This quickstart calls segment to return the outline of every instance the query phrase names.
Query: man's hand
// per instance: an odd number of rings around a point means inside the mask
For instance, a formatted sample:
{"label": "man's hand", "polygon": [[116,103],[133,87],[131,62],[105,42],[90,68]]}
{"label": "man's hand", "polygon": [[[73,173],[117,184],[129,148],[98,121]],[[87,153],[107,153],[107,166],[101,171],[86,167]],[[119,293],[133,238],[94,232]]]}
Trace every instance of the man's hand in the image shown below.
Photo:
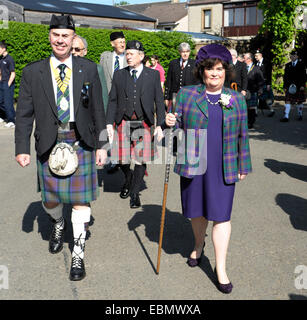
{"label": "man's hand", "polygon": [[160,142],[163,138],[163,132],[161,126],[157,126],[155,129],[154,134],[155,137],[157,134],[157,141]]}
{"label": "man's hand", "polygon": [[96,165],[99,166],[103,166],[105,164],[107,157],[107,151],[104,149],[99,149],[97,150],[96,151]]}
{"label": "man's hand", "polygon": [[16,160],[21,167],[25,167],[29,165],[30,163],[30,155],[28,154],[18,154],[15,159],[16,159]]}
{"label": "man's hand", "polygon": [[166,124],[168,127],[172,127],[175,126],[176,120],[176,118],[178,114],[177,113],[173,114],[172,113],[168,113],[166,116],[165,120]]}
{"label": "man's hand", "polygon": [[167,108],[169,105],[169,100],[164,100],[164,102]]}
{"label": "man's hand", "polygon": [[241,93],[243,96],[246,96],[246,91],[244,90],[242,90]]}
{"label": "man's hand", "polygon": [[108,136],[110,144],[113,142],[114,134],[114,130],[113,125],[109,124],[105,127],[107,127]]}

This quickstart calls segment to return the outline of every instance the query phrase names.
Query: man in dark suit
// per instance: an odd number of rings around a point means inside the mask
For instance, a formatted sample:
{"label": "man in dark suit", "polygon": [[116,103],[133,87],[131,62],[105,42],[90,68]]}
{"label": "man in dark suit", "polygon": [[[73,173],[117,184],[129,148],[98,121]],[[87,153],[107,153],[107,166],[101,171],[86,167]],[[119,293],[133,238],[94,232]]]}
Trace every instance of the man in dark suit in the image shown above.
{"label": "man in dark suit", "polygon": [[[107,155],[106,150],[102,149],[104,144],[99,138],[100,133],[106,128],[105,117],[103,106],[101,87],[96,64],[84,58],[71,56],[72,43],[75,36],[75,26],[71,15],[52,16],[50,24],[49,39],[52,50],[52,54],[48,58],[28,64],[24,69],[21,80],[16,117],[15,142],[16,150],[16,161],[23,167],[30,165],[30,139],[34,120],[36,125],[34,133],[37,156],[38,182],[41,193],[43,207],[50,217],[53,223],[53,229],[50,237],[49,246],[50,253],[55,254],[61,251],[63,247],[64,232],[67,223],[63,217],[63,203],[72,205],[72,212],[71,217],[74,241],[70,274],[70,280],[80,280],[85,277],[84,256],[84,250],[86,233],[91,214],[90,202],[97,199],[98,191],[96,180],[96,165],[103,165]],[[78,164],[73,173],[67,173],[66,168],[72,164],[68,157],[58,158],[60,166],[54,167],[48,162],[52,160],[51,152],[64,144],[72,146],[76,153]],[[62,156],[67,149],[62,149]]]}
{"label": "man in dark suit", "polygon": [[180,58],[172,60],[169,65],[169,66],[165,83],[165,91],[164,95],[165,105],[170,109],[173,100],[174,94],[175,96],[181,87],[191,85],[198,84],[199,82],[194,76],[193,72],[195,65],[195,60],[189,58],[191,50],[189,43],[181,43],[178,48],[180,54]]}
{"label": "man in dark suit", "polygon": [[[156,112],[156,127],[153,134],[158,136],[158,142],[163,136],[161,126],[165,117],[165,110],[159,72],[146,67],[142,63],[144,56],[144,49],[142,43],[138,41],[128,41],[126,49],[126,56],[128,65],[129,66],[114,73],[110,95],[107,110],[107,125],[108,135],[111,142],[115,140],[113,123],[116,125],[118,138],[116,140],[117,144],[112,144],[118,146],[118,159],[122,164],[121,168],[125,175],[125,181],[120,194],[120,198],[127,198],[130,194],[130,208],[137,208],[141,206],[139,195],[140,188],[146,169],[146,163],[152,160],[156,150],[154,148],[152,142],[152,130],[155,123],[154,114]],[[132,158],[135,163],[134,172],[130,168],[130,164]],[[112,157],[114,157],[115,150],[112,150]]]}
{"label": "man in dark suit", "polygon": [[291,105],[297,104],[297,108],[298,120],[301,121],[303,117],[303,104],[306,100],[305,91],[305,87],[307,79],[306,74],[306,69],[303,62],[298,59],[298,54],[296,50],[293,50],[290,55],[291,62],[287,63],[285,66],[284,78],[283,79],[284,83],[285,99],[285,106],[284,117],[279,121],[284,122],[288,122]]}
{"label": "man in dark suit", "polygon": [[271,87],[272,67],[268,62],[265,58],[264,60],[262,53],[258,49],[255,54],[255,60],[258,62],[255,64],[259,67],[262,72],[264,78],[264,82],[263,93],[259,98],[259,108],[262,109],[268,108],[271,112],[267,115],[270,117],[273,117],[275,113],[273,106],[274,96]]}
{"label": "man in dark suit", "polygon": [[256,118],[258,102],[258,97],[263,93],[264,79],[261,71],[259,67],[254,64],[253,59],[254,58],[252,53],[243,54],[247,69],[247,78],[248,82],[247,89],[250,94],[246,96],[246,99],[248,111],[248,127],[252,129]]}
{"label": "man in dark suit", "polygon": [[236,50],[235,49],[231,49],[228,51],[230,51],[232,58],[234,69],[234,74],[230,82],[232,83],[236,83],[237,87],[237,91],[241,92],[244,97],[246,95],[247,85],[247,69],[245,63],[241,62],[237,59],[238,55]]}

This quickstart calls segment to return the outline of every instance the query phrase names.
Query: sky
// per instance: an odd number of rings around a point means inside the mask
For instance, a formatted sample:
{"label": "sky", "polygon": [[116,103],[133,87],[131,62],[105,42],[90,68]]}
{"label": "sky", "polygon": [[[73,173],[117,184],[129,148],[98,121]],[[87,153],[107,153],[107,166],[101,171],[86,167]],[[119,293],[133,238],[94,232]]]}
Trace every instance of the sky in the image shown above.
{"label": "sky", "polygon": [[[89,3],[98,4],[113,5],[113,2],[119,2],[122,0],[72,0],[70,1],[80,2]],[[165,0],[123,0],[131,4],[149,3],[152,2],[161,2]],[[68,1],[70,0],[65,0]]]}

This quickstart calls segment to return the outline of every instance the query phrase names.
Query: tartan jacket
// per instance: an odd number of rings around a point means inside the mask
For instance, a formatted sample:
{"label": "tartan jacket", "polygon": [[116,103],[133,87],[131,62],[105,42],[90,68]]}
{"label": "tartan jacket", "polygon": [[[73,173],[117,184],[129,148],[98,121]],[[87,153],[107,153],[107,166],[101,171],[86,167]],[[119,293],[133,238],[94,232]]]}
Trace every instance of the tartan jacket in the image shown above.
{"label": "tartan jacket", "polygon": [[[230,184],[238,181],[238,173],[242,174],[246,174],[252,171],[249,144],[247,118],[247,108],[245,98],[239,93],[228,88],[224,87],[222,93],[227,94],[231,94],[233,99],[232,105],[232,109],[226,110],[223,109],[223,171],[225,183]],[[176,101],[176,108],[175,112],[178,113],[176,127],[183,129],[186,137],[187,129],[195,129],[195,154],[198,155],[199,151],[199,129],[206,129],[210,120],[208,117],[208,106],[207,101],[204,97],[205,89],[205,85],[201,84],[194,86],[188,86],[181,89],[178,93]],[[187,161],[178,163],[178,156],[174,168],[174,172],[184,177],[191,178],[195,175],[195,167],[199,164],[191,164]],[[184,150],[185,160],[190,152],[188,144]],[[192,147],[194,148],[194,142]]]}

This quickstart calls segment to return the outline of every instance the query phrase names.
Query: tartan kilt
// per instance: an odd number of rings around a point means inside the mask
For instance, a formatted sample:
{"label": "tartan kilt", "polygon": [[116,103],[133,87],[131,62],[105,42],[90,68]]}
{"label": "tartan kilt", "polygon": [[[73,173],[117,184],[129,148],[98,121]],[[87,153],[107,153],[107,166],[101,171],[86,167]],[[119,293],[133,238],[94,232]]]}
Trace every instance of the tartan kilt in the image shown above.
{"label": "tartan kilt", "polygon": [[[73,174],[64,177],[55,175],[49,168],[48,159],[42,159],[37,158],[38,180],[38,192],[41,192],[42,202],[49,202],[73,204],[86,204],[97,199],[99,192],[97,184],[96,162],[95,151],[91,149],[79,142],[76,150],[79,164],[77,169]],[[59,133],[57,141],[65,142],[72,145],[76,142],[75,130],[72,130],[67,132]]]}
{"label": "tartan kilt", "polygon": [[306,98],[304,90],[299,90],[294,94],[290,94],[287,89],[285,96],[285,100],[286,102],[290,101],[291,104],[300,104],[305,102]]}
{"label": "tartan kilt", "polygon": [[255,92],[251,92],[251,96],[250,99],[246,100],[247,108],[256,107],[258,106],[258,94]]}
{"label": "tartan kilt", "polygon": [[[122,120],[120,124],[116,127],[116,132],[114,135],[114,141],[112,145],[111,156],[112,162],[118,162],[122,164],[126,164],[130,163],[132,159],[141,163],[146,163],[154,160],[158,155],[157,147],[155,147],[153,139],[153,126],[149,126],[145,121],[142,121],[143,127],[133,131],[130,138],[130,132],[127,132],[128,125],[126,120]],[[135,133],[137,136],[133,136]]]}

